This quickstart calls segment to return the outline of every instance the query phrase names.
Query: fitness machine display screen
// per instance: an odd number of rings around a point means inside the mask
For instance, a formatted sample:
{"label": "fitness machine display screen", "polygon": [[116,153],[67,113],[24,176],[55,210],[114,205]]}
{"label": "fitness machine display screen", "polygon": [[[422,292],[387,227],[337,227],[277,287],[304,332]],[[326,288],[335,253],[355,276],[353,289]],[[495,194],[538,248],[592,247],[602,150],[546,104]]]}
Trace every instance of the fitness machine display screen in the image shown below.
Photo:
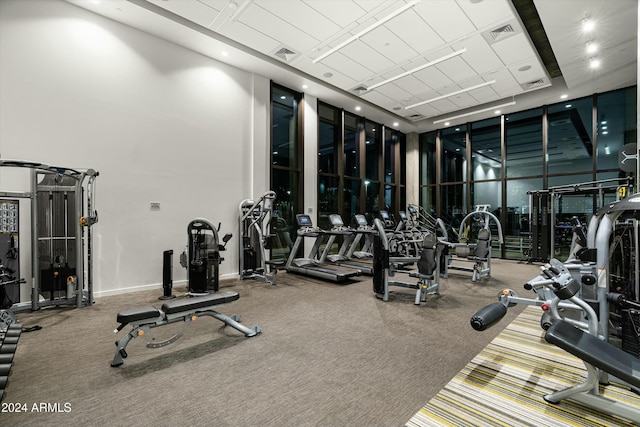
{"label": "fitness machine display screen", "polygon": [[367,224],[366,218],[362,215],[356,215],[355,217],[357,222],[359,226],[366,226]]}
{"label": "fitness machine display screen", "polygon": [[330,222],[332,226],[343,226],[344,224],[340,216],[336,214],[333,214],[329,216]]}
{"label": "fitness machine display screen", "polygon": [[312,222],[310,216],[308,215],[304,215],[300,214],[298,215],[297,216],[297,221],[299,226],[312,226]]}
{"label": "fitness machine display screen", "polygon": [[383,210],[381,211],[380,212],[380,216],[383,221],[389,220],[389,215],[387,211]]}

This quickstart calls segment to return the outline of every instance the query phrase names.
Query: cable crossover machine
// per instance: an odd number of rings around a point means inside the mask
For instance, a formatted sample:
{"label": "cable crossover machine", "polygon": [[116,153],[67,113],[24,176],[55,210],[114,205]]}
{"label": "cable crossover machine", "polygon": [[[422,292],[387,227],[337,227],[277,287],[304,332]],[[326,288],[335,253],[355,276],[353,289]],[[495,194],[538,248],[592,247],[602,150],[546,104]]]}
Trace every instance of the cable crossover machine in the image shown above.
{"label": "cable crossover machine", "polygon": [[[92,169],[75,169],[48,165],[36,162],[16,160],[0,160],[0,167],[30,169],[30,192],[0,191],[0,200],[2,207],[0,211],[0,259],[7,258],[13,261],[13,270],[20,276],[18,245],[19,235],[23,230],[19,223],[20,217],[19,211],[22,204],[30,204],[31,260],[31,309],[36,310],[49,306],[70,306],[81,307],[93,304],[92,259],[92,226],[99,221],[95,207],[95,182],[99,173]],[[19,283],[12,290],[15,300],[19,301]],[[15,305],[14,310],[21,308]]]}

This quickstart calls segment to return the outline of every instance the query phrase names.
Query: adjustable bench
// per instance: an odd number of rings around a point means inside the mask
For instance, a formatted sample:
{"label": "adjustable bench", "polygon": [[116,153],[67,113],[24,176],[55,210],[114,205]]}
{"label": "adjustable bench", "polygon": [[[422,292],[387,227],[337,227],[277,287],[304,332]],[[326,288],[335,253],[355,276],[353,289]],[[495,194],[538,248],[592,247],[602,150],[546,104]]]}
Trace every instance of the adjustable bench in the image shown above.
{"label": "adjustable bench", "polygon": [[579,358],[584,362],[588,372],[586,382],[543,396],[546,401],[552,403],[558,403],[563,399],[568,398],[606,413],[628,419],[635,422],[640,422],[640,408],[609,399],[599,394],[598,389],[599,375],[596,368],[608,373],[631,386],[640,389],[640,360],[609,343],[600,339],[573,326],[569,322],[562,320],[555,320],[545,334],[546,341],[557,346]]}
{"label": "adjustable bench", "polygon": [[[111,366],[116,367],[121,366],[127,356],[125,348],[132,339],[143,335],[153,328],[159,327],[180,321],[189,322],[194,321],[201,316],[211,316],[241,332],[247,337],[255,336],[261,332],[261,326],[249,328],[239,323],[241,316],[235,315],[229,317],[213,310],[214,306],[226,304],[239,299],[239,294],[235,292],[227,292],[223,293],[216,293],[203,296],[172,300],[164,303],[160,310],[150,305],[126,310],[117,314],[117,321],[121,324],[113,331],[118,334],[126,325],[131,325],[132,329],[120,340],[116,342],[116,351]],[[179,333],[164,341],[155,343],[148,343],[146,347],[153,348],[162,347],[172,343],[179,339],[183,332]]]}

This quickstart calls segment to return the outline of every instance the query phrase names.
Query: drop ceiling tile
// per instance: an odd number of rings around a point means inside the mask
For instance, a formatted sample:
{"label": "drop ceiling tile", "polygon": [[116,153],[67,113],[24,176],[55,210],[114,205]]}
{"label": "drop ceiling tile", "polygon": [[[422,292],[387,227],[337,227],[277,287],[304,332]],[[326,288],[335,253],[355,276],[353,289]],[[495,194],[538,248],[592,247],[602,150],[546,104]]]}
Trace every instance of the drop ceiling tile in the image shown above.
{"label": "drop ceiling tile", "polygon": [[372,74],[372,71],[363,66],[363,65],[338,51],[321,61],[326,66],[349,76],[356,81],[363,81]]}
{"label": "drop ceiling tile", "polygon": [[520,85],[513,76],[506,68],[497,72],[492,76],[497,82],[496,84],[492,85],[492,89],[495,90],[499,97],[502,98],[522,93],[522,89]]}
{"label": "drop ceiling tile", "polygon": [[366,10],[360,6],[355,2],[348,0],[304,0],[304,2],[340,27],[347,27],[353,22],[358,20],[366,14]]}
{"label": "drop ceiling tile", "polygon": [[258,32],[277,40],[291,48],[297,52],[305,52],[315,46],[319,41],[308,34],[304,32],[277,16],[267,12],[257,5],[252,4],[245,9],[236,20],[254,29]]}
{"label": "drop ceiling tile", "polygon": [[[360,40],[356,40],[343,48],[339,52],[364,66],[375,74],[378,74],[394,66],[396,63],[391,61],[380,52],[369,45]],[[370,75],[366,77],[372,77]]]}
{"label": "drop ceiling tile", "polygon": [[407,92],[414,96],[418,94],[424,93],[432,89],[432,88],[423,81],[418,79],[414,75],[410,75],[389,83]]}
{"label": "drop ceiling tile", "polygon": [[231,21],[224,24],[218,31],[221,34],[231,39],[233,39],[253,49],[266,54],[275,50],[275,49],[282,44],[277,40],[257,31],[253,28],[237,21]]}
{"label": "drop ceiling tile", "polygon": [[406,91],[400,87],[396,85],[391,84],[387,84],[379,87],[374,90],[367,92],[367,94],[374,92],[376,92],[384,95],[390,99],[393,99],[395,104],[413,96],[411,92]]}
{"label": "drop ceiling tile", "polygon": [[467,94],[475,100],[476,104],[481,104],[489,102],[493,100],[499,99],[500,97],[496,91],[492,86],[487,86],[476,89],[466,92]]}
{"label": "drop ceiling tile", "polygon": [[381,5],[386,1],[388,4],[388,0],[355,0],[353,1],[363,9],[369,12],[375,9]]}
{"label": "drop ceiling tile", "polygon": [[548,80],[548,76],[543,67],[535,57],[518,63],[514,63],[509,69],[512,75],[518,83],[524,83],[540,79]]}
{"label": "drop ceiling tile", "polygon": [[341,28],[328,18],[305,3],[300,1],[280,0],[256,1],[254,2],[267,11],[320,41],[327,39],[340,30]]}
{"label": "drop ceiling tile", "polygon": [[514,18],[514,12],[507,2],[491,0],[478,2],[474,2],[467,0],[456,0],[459,6],[465,14],[473,23],[477,29],[480,29],[488,26],[492,26],[498,23]]}
{"label": "drop ceiling tile", "polygon": [[401,63],[410,59],[416,56],[418,52],[411,48],[411,47],[383,25],[364,35],[361,40],[387,58],[396,63]]}
{"label": "drop ceiling tile", "polygon": [[443,44],[444,40],[428,25],[423,21],[415,11],[411,10],[396,17],[384,25],[400,39],[419,54],[423,54],[432,50]]}
{"label": "drop ceiling tile", "polygon": [[426,104],[421,106],[412,108],[412,109],[405,110],[405,115],[418,114],[428,118],[440,115],[442,112],[430,104]]}
{"label": "drop ceiling tile", "polygon": [[483,74],[504,67],[504,65],[502,61],[481,35],[477,34],[467,39],[463,42],[463,46],[468,50],[461,56],[473,70],[478,74]]}
{"label": "drop ceiling tile", "polygon": [[435,101],[427,105],[430,105],[435,109],[441,113],[451,112],[452,111],[456,110],[456,106],[451,100],[447,99],[445,99],[441,100]]}
{"label": "drop ceiling tile", "polygon": [[[216,10],[219,12],[223,10],[229,3],[229,1],[227,0],[196,0],[200,3],[207,5],[207,6]],[[186,3],[188,2],[180,1],[172,1],[168,3]],[[167,1],[165,0],[155,0],[153,1],[158,2],[167,3]]]}
{"label": "drop ceiling tile", "polygon": [[430,0],[418,3],[414,8],[415,10],[445,42],[449,43],[459,39],[462,37],[475,31],[475,27],[456,2],[449,0]]}
{"label": "drop ceiling tile", "polygon": [[527,37],[523,33],[519,33],[500,41],[493,43],[491,46],[496,53],[505,65],[522,62],[531,58],[536,58],[536,55]]}
{"label": "drop ceiling tile", "polygon": [[455,57],[440,63],[434,66],[436,68],[452,80],[456,81],[465,80],[472,77],[477,75],[475,71],[460,57]]}
{"label": "drop ceiling tile", "polygon": [[416,78],[423,82],[428,86],[436,88],[447,85],[452,83],[453,81],[450,77],[445,74],[436,67],[430,67],[419,71],[413,74]]}
{"label": "drop ceiling tile", "polygon": [[455,105],[457,109],[461,109],[466,108],[477,106],[479,104],[478,100],[473,97],[467,93],[462,93],[449,98],[448,98],[451,103]]}
{"label": "drop ceiling tile", "polygon": [[398,103],[392,98],[391,98],[381,93],[372,91],[364,94],[360,97],[370,102],[381,106],[384,108],[390,109]]}

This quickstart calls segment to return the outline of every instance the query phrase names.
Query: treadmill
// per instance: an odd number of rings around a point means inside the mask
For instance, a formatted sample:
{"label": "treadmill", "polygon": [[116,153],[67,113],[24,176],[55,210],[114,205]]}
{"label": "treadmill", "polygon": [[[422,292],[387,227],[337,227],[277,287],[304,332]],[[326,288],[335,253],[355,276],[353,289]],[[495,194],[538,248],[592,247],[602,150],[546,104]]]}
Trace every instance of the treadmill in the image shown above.
{"label": "treadmill", "polygon": [[[336,282],[342,282],[354,276],[360,275],[361,271],[357,269],[344,267],[321,262],[316,257],[320,247],[325,237],[332,233],[313,226],[310,216],[305,214],[297,214],[296,219],[298,226],[297,237],[284,268],[288,272],[305,275]],[[305,237],[313,237],[316,239],[308,257],[296,258],[298,251],[303,243]]]}
{"label": "treadmill", "polygon": [[[361,270],[362,274],[369,275],[373,275],[373,256],[368,259],[355,259],[347,256],[348,249],[353,245],[355,237],[361,236],[366,233],[371,233],[370,231],[360,230],[356,230],[345,226],[341,216],[337,214],[332,214],[328,216],[332,227],[331,232],[332,232],[322,257],[320,261],[327,260],[334,264]],[[337,233],[344,233],[344,240],[337,254],[326,254],[328,248],[332,246],[335,239],[339,234]]]}

